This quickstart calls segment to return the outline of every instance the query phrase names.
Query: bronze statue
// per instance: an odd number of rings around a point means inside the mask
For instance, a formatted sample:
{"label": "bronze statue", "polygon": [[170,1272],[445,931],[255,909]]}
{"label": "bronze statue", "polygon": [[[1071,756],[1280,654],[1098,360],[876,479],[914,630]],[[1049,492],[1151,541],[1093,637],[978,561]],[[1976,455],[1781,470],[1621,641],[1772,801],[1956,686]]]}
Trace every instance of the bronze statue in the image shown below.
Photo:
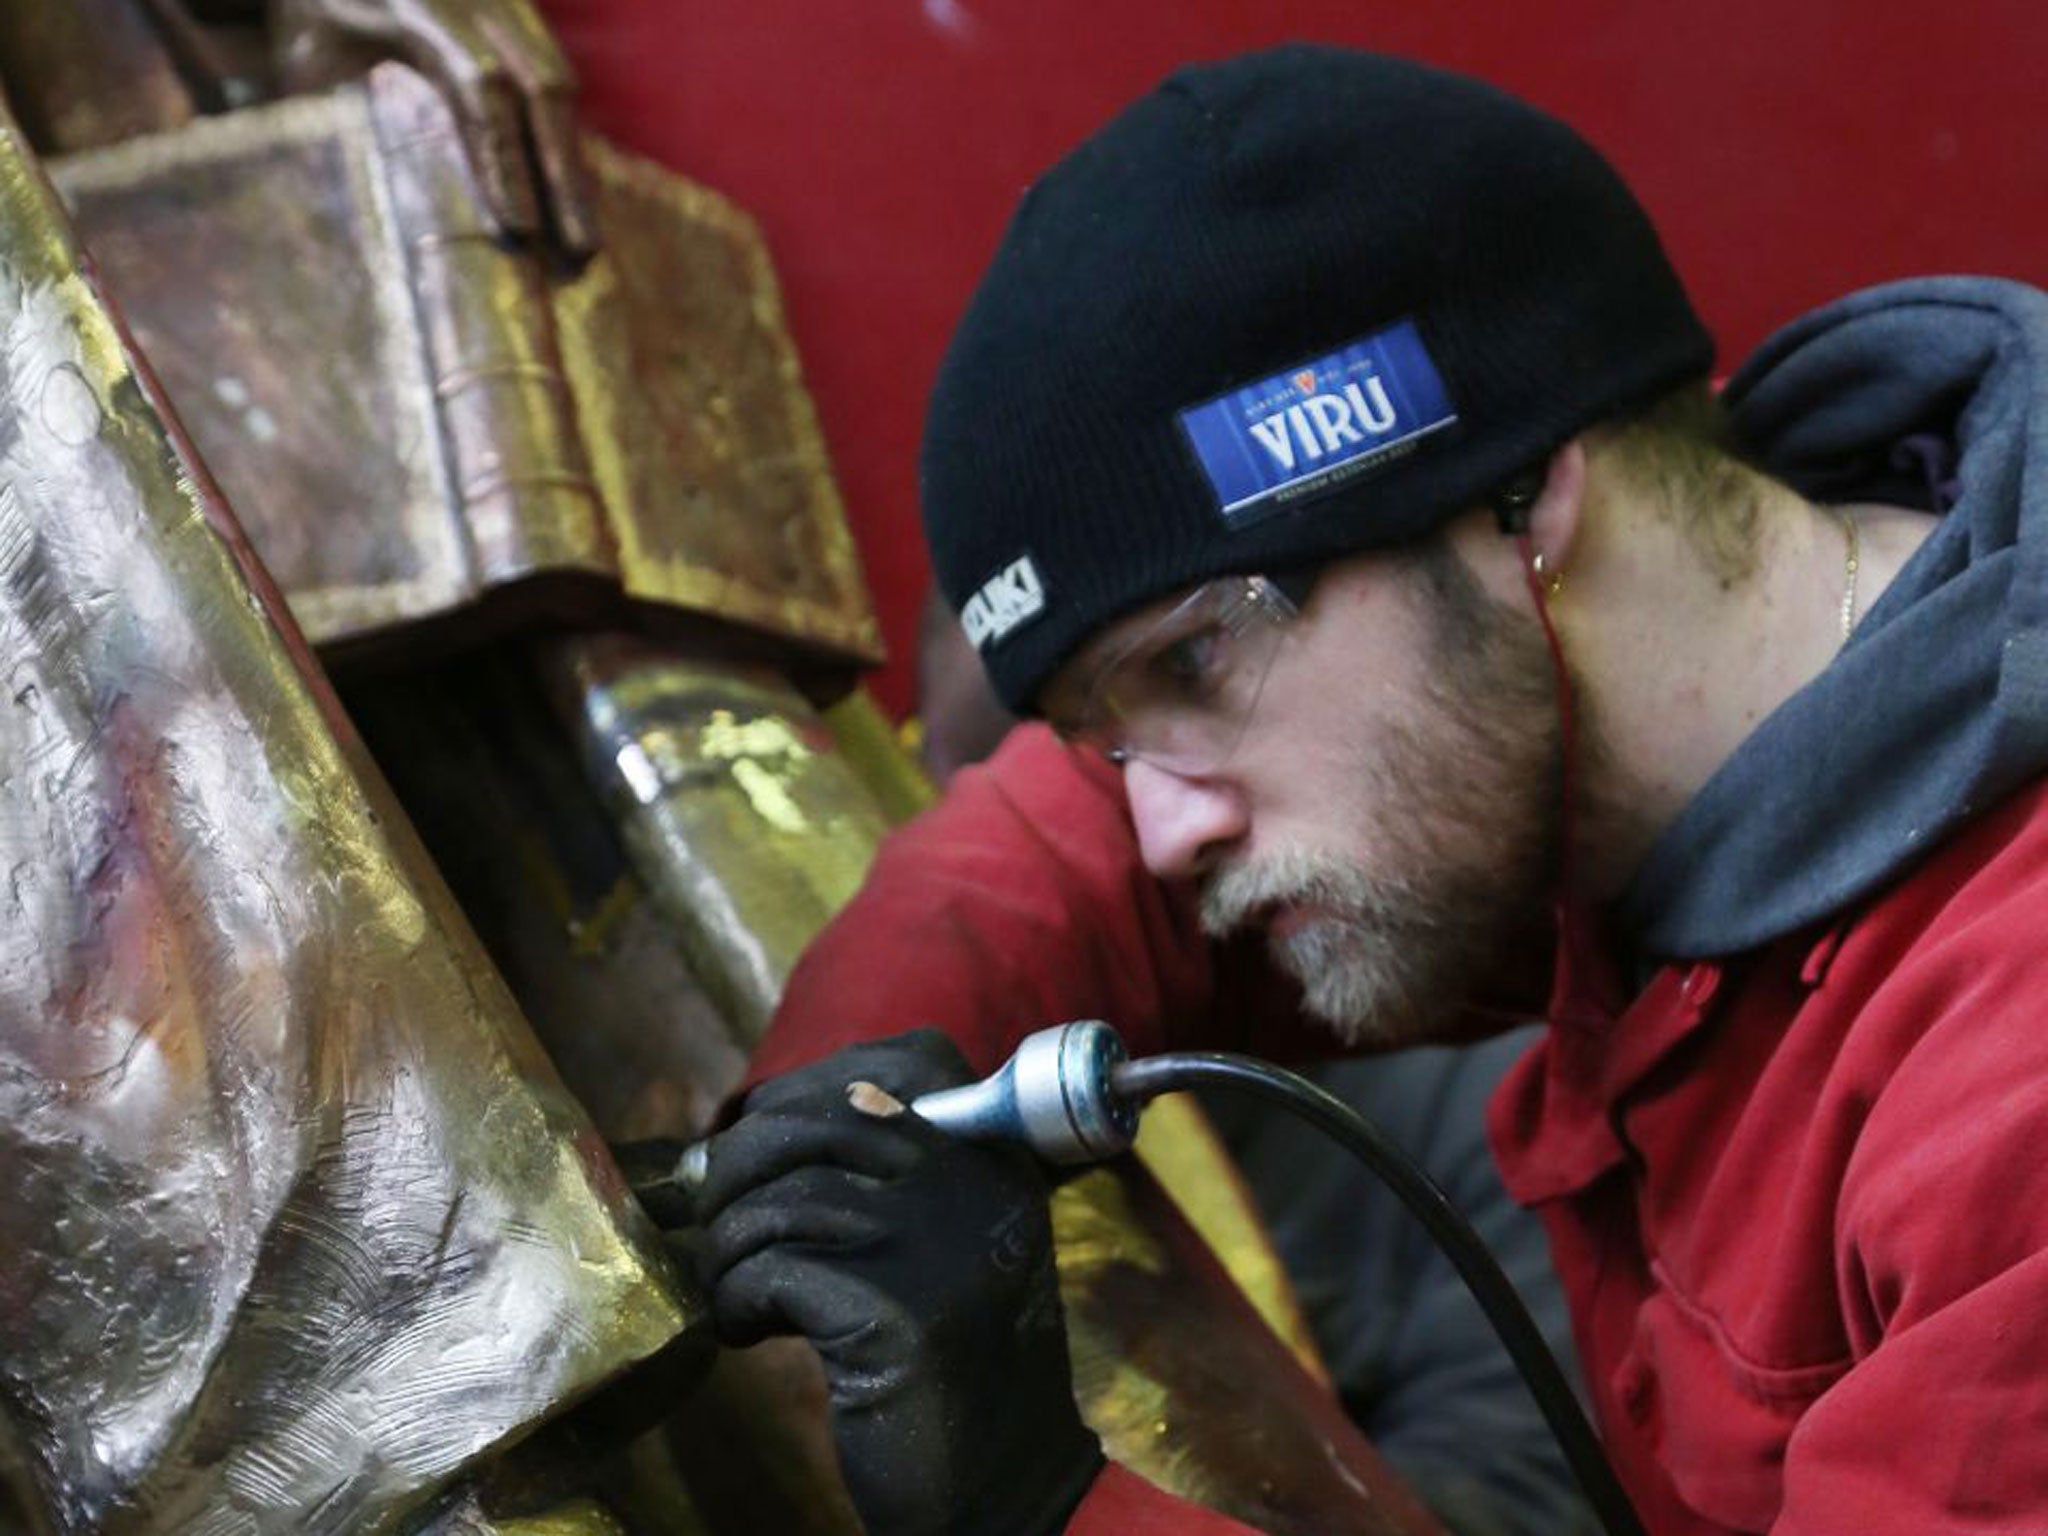
{"label": "bronze statue", "polygon": [[[803,941],[855,886],[876,841],[922,792],[852,685],[880,641],[757,231],[723,198],[576,133],[568,70],[524,0],[11,0],[0,15],[0,78],[16,115],[0,126],[0,757],[0,1160],[10,1265],[0,1280],[0,1531],[852,1531],[798,1348],[717,1365],[698,1306],[621,1186],[603,1141],[697,1134],[732,1083]],[[1163,1265],[1185,1230],[1146,1180],[1099,1173],[1062,1196],[1080,1381],[1119,1455],[1281,1532],[1422,1528],[1380,1466],[1210,1270]],[[1211,1287],[1228,1347],[1162,1348],[1150,1325],[1188,1300]]]}

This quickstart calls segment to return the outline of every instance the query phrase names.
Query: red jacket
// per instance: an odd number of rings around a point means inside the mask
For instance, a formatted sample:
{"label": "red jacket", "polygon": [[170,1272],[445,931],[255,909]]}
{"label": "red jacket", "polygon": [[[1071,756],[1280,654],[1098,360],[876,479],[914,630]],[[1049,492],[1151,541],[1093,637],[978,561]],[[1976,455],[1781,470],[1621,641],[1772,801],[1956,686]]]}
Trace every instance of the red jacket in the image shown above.
{"label": "red jacket", "polygon": [[[1499,1090],[1490,1127],[1509,1190],[1545,1217],[1608,1451],[1652,1532],[1904,1533],[2048,1531],[2048,788],[2035,786],[1973,823],[1889,889],[1822,931],[1721,961],[1662,969],[1626,1004],[1598,947],[1580,934],[1562,950],[1550,1033]],[[1254,948],[1209,946],[1194,923],[1191,893],[1162,886],[1142,871],[1116,775],[1028,727],[984,770],[963,775],[944,804],[889,841],[864,892],[806,955],[755,1068],[768,1075],[848,1041],[930,1022],[946,1029],[987,1069],[1027,1030],[1074,1016],[1109,1017],[1139,1053],[1191,1044],[1296,1056],[1319,1041]],[[1112,1469],[1068,1527],[1081,1536],[1223,1536],[1246,1529]]]}

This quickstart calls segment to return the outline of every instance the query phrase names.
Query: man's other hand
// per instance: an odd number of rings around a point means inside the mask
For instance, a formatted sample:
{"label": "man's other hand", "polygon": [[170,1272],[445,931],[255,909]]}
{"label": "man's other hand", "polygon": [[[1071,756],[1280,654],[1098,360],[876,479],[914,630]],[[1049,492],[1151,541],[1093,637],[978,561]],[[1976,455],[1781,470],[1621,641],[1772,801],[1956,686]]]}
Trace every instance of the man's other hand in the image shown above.
{"label": "man's other hand", "polygon": [[[809,1338],[825,1366],[841,1463],[855,1503],[873,1536],[1030,1536],[1060,1530],[1101,1464],[1101,1452],[1074,1405],[1054,1261],[1044,1173],[1022,1149],[971,1144],[948,1137],[907,1111],[877,1115],[849,1103],[849,1085],[867,1082],[905,1105],[920,1094],[972,1080],[954,1044],[935,1031],[854,1047],[757,1088],[736,1125],[710,1142],[698,1209],[704,1232],[700,1258],[720,1336],[733,1346],[788,1332]],[[888,1109],[888,1099],[862,1090],[863,1101]]]}
{"label": "man's other hand", "polygon": [[283,78],[294,89],[313,88],[346,77],[379,58],[401,58],[438,82],[451,101],[485,207],[504,233],[518,238],[552,239],[570,256],[588,254],[597,238],[593,191],[577,130],[574,75],[530,0],[272,0],[275,45]]}

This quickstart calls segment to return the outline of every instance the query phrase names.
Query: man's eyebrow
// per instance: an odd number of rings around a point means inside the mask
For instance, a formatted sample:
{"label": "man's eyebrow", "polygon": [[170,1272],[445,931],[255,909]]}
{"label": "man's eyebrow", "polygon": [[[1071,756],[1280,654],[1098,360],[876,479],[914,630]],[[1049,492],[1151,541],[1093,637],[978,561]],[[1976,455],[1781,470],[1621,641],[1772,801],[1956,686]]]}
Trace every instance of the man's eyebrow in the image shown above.
{"label": "man's eyebrow", "polygon": [[1062,677],[1070,679],[1072,691],[1084,691],[1078,685],[1092,682],[1103,668],[1128,652],[1133,645],[1145,636],[1150,626],[1125,621],[1096,637],[1071,656],[1060,670]]}
{"label": "man's eyebrow", "polygon": [[[1204,584],[1162,598],[1122,617],[1067,658],[1057,670],[1054,682],[1040,693],[1041,700],[1065,694],[1085,695],[1104,668],[1131,653],[1138,644],[1154,636],[1166,620],[1200,590]],[[1052,718],[1042,703],[1039,710],[1042,717]],[[1073,678],[1072,684],[1059,680]]]}
{"label": "man's eyebrow", "polygon": [[1145,632],[1140,628],[1134,633],[1119,638],[1115,629],[1094,639],[1064,662],[1046,688],[1041,691],[1036,702],[1039,716],[1059,730],[1062,719],[1077,730],[1086,724],[1081,718],[1105,668],[1125,654]]}

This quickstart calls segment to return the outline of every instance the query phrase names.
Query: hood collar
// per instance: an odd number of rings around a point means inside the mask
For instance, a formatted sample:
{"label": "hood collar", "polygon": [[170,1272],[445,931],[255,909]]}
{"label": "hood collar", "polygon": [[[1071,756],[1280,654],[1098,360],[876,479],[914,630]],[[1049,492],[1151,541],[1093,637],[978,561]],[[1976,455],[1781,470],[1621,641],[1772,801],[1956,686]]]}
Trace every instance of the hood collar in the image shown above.
{"label": "hood collar", "polygon": [[1728,759],[1654,846],[1614,914],[1637,951],[1660,958],[1697,958],[1745,950],[1825,919],[1894,878],[1957,825],[2048,765],[2048,296],[2026,285],[1985,278],[1933,278],[1888,285],[1849,296],[1773,335],[1731,381],[1724,395],[1738,438],[1754,461],[1811,500],[1878,500],[1943,512],[1942,521],[1864,618],[1836,661],[1765,720]]}

